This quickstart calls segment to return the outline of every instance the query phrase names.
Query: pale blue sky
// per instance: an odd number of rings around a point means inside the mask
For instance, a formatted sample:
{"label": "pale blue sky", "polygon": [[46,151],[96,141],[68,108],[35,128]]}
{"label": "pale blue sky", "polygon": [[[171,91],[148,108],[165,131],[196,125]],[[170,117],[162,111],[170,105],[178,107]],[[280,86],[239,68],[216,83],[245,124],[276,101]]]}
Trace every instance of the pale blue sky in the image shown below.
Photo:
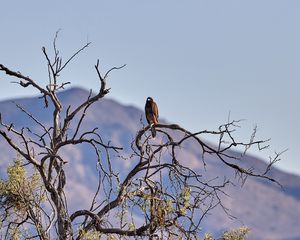
{"label": "pale blue sky", "polygon": [[[279,151],[289,148],[282,162],[278,164],[280,168],[300,174],[299,150],[300,122],[300,113],[298,105],[300,101],[299,87],[300,67],[300,1],[255,0],[249,1],[208,1],[197,0],[181,1],[170,0],[158,1],[135,0],[117,1],[89,1],[43,1],[37,0],[17,1],[12,0],[1,3],[0,16],[1,27],[0,50],[0,62],[33,78],[46,83],[47,79],[47,70],[41,50],[42,45],[51,48],[55,31],[61,28],[58,45],[65,59],[89,40],[93,42],[91,46],[74,61],[62,75],[62,80],[70,81],[75,85],[97,90],[98,81],[93,66],[99,57],[103,70],[126,63],[127,67],[117,72],[112,73],[108,83],[112,89],[110,96],[122,103],[134,105],[143,108],[146,96],[152,96],[158,103],[161,117],[180,124],[190,130],[216,129],[219,124],[226,122],[229,111],[233,119],[246,119],[240,136],[245,138],[250,136],[252,127],[257,124],[260,138],[272,138],[272,149],[260,156],[266,156],[274,150]],[[0,77],[0,100],[34,94],[29,89],[24,90],[15,85],[9,83],[1,72]]]}

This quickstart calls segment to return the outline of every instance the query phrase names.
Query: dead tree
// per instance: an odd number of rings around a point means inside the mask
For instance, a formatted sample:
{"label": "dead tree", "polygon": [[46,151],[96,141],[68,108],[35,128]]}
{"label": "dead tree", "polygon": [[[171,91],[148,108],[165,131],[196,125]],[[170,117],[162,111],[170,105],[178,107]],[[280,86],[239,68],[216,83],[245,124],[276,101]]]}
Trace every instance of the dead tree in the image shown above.
{"label": "dead tree", "polygon": [[[222,205],[221,196],[226,194],[226,186],[230,183],[230,179],[208,179],[188,165],[188,159],[180,155],[183,147],[188,141],[192,141],[198,149],[204,173],[206,164],[206,156],[214,157],[227,167],[234,170],[236,177],[244,182],[247,177],[254,177],[276,182],[276,180],[268,176],[268,172],[273,164],[279,160],[280,153],[272,159],[265,172],[257,173],[254,169],[242,167],[237,160],[243,157],[232,154],[232,149],[244,147],[245,153],[251,147],[256,146],[261,149],[267,148],[265,140],[255,140],[255,129],[249,142],[238,142],[233,135],[239,121],[231,121],[219,127],[218,131],[210,131],[206,130],[192,133],[175,124],[159,124],[155,127],[159,135],[154,139],[150,136],[149,126],[144,126],[137,133],[135,139],[132,143],[132,154],[130,158],[135,165],[122,179],[111,164],[110,151],[118,152],[122,158],[122,146],[113,146],[103,141],[96,127],[89,131],[81,132],[82,123],[90,107],[109,93],[106,81],[110,72],[124,67],[113,67],[103,75],[99,71],[99,59],[94,67],[100,82],[98,92],[94,95],[91,90],[89,96],[77,107],[67,106],[65,113],[57,92],[65,87],[69,82],[60,83],[58,79],[61,73],[78,54],[91,44],[87,43],[64,63],[56,46],[57,33],[53,43],[54,59],[50,58],[44,46],[42,51],[47,61],[48,71],[48,82],[46,86],[42,86],[39,82],[31,78],[0,64],[0,71],[17,79],[16,83],[25,88],[32,87],[38,91],[44,101],[44,107],[53,106],[52,125],[47,126],[21,106],[15,105],[30,118],[42,131],[37,132],[25,127],[18,129],[14,127],[13,123],[5,123],[0,114],[0,134],[6,141],[24,160],[24,166],[32,166],[41,180],[40,196],[45,199],[43,204],[34,198],[27,198],[23,201],[26,206],[22,213],[12,220],[11,216],[19,210],[15,208],[16,201],[9,200],[17,197],[1,193],[1,216],[2,228],[6,230],[5,238],[10,239],[11,231],[17,229],[31,229],[24,235],[28,238],[50,239],[55,238],[64,239],[98,239],[104,236],[121,239],[138,238],[158,239],[183,237],[187,239],[196,239],[199,233],[201,221],[207,212],[219,205],[226,211],[226,207]],[[95,150],[96,160],[99,165],[99,179],[97,191],[91,198],[91,205],[89,209],[83,209],[73,212],[69,212],[65,195],[65,186],[67,181],[64,169],[66,162],[59,153],[60,149],[68,145],[78,145],[86,142]],[[218,137],[218,144],[212,146],[205,141],[206,135],[212,135]],[[106,151],[106,159],[100,158],[99,149]],[[71,124],[76,127],[71,135],[70,128]]]}

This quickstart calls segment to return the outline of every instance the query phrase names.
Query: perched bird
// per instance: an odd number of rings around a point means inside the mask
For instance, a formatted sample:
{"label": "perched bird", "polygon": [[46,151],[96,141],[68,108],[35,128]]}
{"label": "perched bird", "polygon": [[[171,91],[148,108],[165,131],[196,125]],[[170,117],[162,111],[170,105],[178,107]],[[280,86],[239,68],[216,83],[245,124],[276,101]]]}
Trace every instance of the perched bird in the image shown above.
{"label": "perched bird", "polygon": [[158,124],[158,109],[157,105],[153,100],[151,97],[148,97],[146,101],[145,108],[145,115],[148,123],[150,126],[153,139],[156,135],[155,125]]}

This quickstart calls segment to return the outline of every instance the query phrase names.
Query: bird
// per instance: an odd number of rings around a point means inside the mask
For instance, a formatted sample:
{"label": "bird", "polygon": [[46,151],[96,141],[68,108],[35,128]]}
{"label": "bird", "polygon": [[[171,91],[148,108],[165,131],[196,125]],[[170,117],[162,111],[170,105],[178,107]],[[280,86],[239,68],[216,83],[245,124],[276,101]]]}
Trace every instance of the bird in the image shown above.
{"label": "bird", "polygon": [[151,131],[153,139],[156,135],[155,125],[158,124],[158,117],[159,117],[157,104],[154,102],[152,97],[148,97],[146,101],[145,108],[145,114],[147,121],[150,126]]}

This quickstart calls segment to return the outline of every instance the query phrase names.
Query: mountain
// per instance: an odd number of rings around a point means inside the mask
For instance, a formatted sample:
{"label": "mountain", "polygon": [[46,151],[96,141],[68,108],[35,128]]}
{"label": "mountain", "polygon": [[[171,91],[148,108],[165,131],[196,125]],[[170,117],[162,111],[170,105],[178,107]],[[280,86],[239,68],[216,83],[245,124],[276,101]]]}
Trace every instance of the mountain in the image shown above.
{"label": "mountain", "polygon": [[[223,198],[224,205],[230,210],[230,214],[236,218],[230,219],[222,210],[216,209],[203,220],[203,231],[213,232],[217,236],[226,230],[245,225],[251,228],[251,234],[249,239],[300,239],[300,177],[292,174],[286,173],[276,168],[271,171],[272,177],[276,179],[282,184],[283,188],[273,183],[254,178],[248,178],[244,185],[229,186],[226,190],[229,196]],[[132,106],[124,106],[111,99],[103,99],[94,105],[89,111],[85,119],[83,127],[87,129],[98,127],[104,141],[110,141],[114,145],[123,147],[123,156],[130,156],[131,150],[131,144],[138,130],[142,127],[143,111]],[[83,208],[90,205],[86,196],[92,196],[97,186],[97,177],[95,157],[92,150],[83,144],[82,146],[71,146],[64,149],[62,153],[68,162],[65,166],[65,170],[68,177],[67,188],[67,197],[71,202],[71,208]],[[43,99],[33,97],[0,102],[0,111],[2,115],[2,120],[7,123],[14,122],[15,127],[26,126],[34,128],[34,122],[14,105],[16,103],[25,108],[39,120],[47,125],[51,125],[51,107],[43,109]],[[88,91],[78,88],[72,89],[60,92],[59,96],[64,106],[78,106],[88,95]],[[234,172],[216,159],[209,157],[206,161],[207,175],[211,177],[218,176],[234,176]],[[2,139],[0,139],[1,160],[0,165],[0,174],[3,176],[8,165],[16,155]],[[190,166],[197,170],[202,170],[201,160],[199,150],[192,144],[187,144],[183,150],[189,160]],[[112,164],[120,174],[121,177],[132,168],[133,163],[128,159],[121,158],[116,154],[112,154]],[[246,156],[244,159],[248,166],[262,171],[266,166],[265,162],[252,156]]]}

